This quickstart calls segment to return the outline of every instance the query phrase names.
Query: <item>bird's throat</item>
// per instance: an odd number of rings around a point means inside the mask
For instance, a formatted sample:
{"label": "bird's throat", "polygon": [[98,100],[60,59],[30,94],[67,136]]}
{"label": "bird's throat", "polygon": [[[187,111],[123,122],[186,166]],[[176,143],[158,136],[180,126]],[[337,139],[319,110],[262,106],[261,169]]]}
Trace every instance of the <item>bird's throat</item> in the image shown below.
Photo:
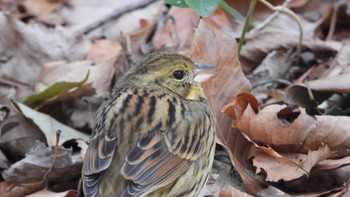
{"label": "bird's throat", "polygon": [[187,96],[185,98],[189,100],[202,100],[204,98],[204,94],[202,88],[200,86],[193,84],[192,84],[189,89]]}

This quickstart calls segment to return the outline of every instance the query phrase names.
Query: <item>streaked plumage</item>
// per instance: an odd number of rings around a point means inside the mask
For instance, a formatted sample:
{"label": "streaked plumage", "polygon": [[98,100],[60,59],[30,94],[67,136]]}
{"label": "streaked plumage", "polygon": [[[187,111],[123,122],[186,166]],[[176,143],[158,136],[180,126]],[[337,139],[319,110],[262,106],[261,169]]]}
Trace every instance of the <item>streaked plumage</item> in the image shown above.
{"label": "streaked plumage", "polygon": [[[82,173],[84,196],[162,196],[166,197],[175,196],[197,196],[204,185],[209,175],[213,161],[215,145],[215,133],[214,116],[209,108],[199,83],[194,81],[196,66],[190,59],[183,56],[169,53],[157,53],[149,56],[131,69],[118,81],[111,98],[104,103],[97,112],[95,123],[89,146],[85,156]],[[181,71],[184,75],[183,79],[176,79],[181,77]]]}

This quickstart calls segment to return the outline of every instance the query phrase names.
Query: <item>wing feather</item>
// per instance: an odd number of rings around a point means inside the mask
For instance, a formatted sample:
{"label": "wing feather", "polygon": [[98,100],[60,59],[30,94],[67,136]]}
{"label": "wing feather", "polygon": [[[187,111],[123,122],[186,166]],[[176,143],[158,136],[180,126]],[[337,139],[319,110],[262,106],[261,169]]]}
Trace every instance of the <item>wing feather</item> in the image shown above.
{"label": "wing feather", "polygon": [[133,145],[128,154],[122,168],[122,173],[125,178],[131,181],[128,185],[123,194],[122,197],[131,196],[138,196],[147,194],[159,188],[172,182],[180,176],[188,167],[191,162],[169,152],[164,140],[164,136],[161,134],[155,134],[155,132],[151,132],[151,133],[139,139],[137,143]]}

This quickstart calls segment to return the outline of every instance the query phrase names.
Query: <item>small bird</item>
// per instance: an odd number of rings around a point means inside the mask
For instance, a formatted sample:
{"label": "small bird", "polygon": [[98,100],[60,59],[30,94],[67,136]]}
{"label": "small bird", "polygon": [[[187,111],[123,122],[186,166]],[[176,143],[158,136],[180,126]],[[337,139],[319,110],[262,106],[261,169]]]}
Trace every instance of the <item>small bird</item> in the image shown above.
{"label": "small bird", "polygon": [[97,113],[89,146],[85,155],[82,172],[82,187],[84,195],[88,197],[95,196],[111,197],[119,196],[123,197],[134,196],[160,196],[164,197],[181,196],[198,196],[209,176],[213,162],[216,140],[214,116],[208,105],[200,84],[214,75],[204,71],[214,66],[202,64],[195,64],[190,58],[177,54],[164,52],[151,54],[138,64],[132,67],[117,83],[112,92],[111,98],[102,104]]}

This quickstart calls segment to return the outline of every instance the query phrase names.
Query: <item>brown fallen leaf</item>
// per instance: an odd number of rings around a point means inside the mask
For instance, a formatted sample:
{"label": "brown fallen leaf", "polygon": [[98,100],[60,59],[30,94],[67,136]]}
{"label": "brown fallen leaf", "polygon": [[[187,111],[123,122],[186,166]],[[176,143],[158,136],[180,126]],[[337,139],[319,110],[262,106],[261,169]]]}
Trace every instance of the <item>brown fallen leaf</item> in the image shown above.
{"label": "brown fallen leaf", "polygon": [[303,154],[297,154],[281,155],[271,148],[256,145],[256,148],[251,150],[253,151],[249,154],[252,158],[253,164],[257,168],[256,172],[257,174],[263,171],[266,173],[266,181],[271,181],[276,182],[280,180],[289,181],[297,179],[303,176],[308,176],[315,165],[317,165],[319,162],[335,156],[335,152],[331,151],[328,146],[322,146],[318,149],[314,151],[309,151],[307,155]]}
{"label": "brown fallen leaf", "polygon": [[[7,182],[12,183],[18,184],[23,183],[36,183],[42,181],[45,174],[50,168],[52,164],[53,156],[53,149],[48,147],[44,144],[38,141],[29,152],[24,159],[21,160],[12,165],[10,168],[2,172],[2,175]],[[51,173],[49,174],[48,179],[50,181],[62,182],[76,178],[80,177],[80,171],[82,164],[82,157],[78,154],[73,156],[71,150],[59,147],[58,151],[57,158],[55,165]]]}
{"label": "brown fallen leaf", "polygon": [[[323,143],[329,146],[332,151],[337,151],[338,158],[339,157],[349,156],[350,138],[347,125],[350,120],[350,117],[342,116],[317,116],[313,117],[306,114],[305,110],[301,109],[300,115],[292,122],[288,122],[281,120],[277,117],[277,113],[286,107],[285,105],[269,105],[257,113],[248,105],[240,119],[236,119],[235,127],[246,134],[250,138],[257,143],[262,143],[266,145],[270,145],[274,150],[285,152],[294,152],[307,153],[309,149],[313,150],[317,149]],[[231,110],[235,111],[236,106],[231,103]]]}
{"label": "brown fallen leaf", "polygon": [[8,117],[0,122],[0,146],[3,151],[7,157],[11,161],[16,161],[23,158],[30,148],[34,145],[36,140],[38,140],[46,143],[47,142],[44,134],[40,130],[33,122],[28,120],[21,112],[16,110],[12,107],[11,107],[13,114]]}
{"label": "brown fallen leaf", "polygon": [[73,91],[69,92],[66,92],[66,94],[60,95],[59,98],[55,98],[51,99],[49,103],[55,102],[62,100],[67,100],[72,98],[76,98],[77,95],[81,96],[85,95],[86,96],[92,95],[91,94],[96,91],[96,96],[105,96],[109,94],[110,84],[115,70],[114,65],[116,61],[117,57],[114,56],[104,60],[100,63],[95,63],[91,61],[83,61],[73,62],[69,63],[64,61],[55,62],[51,62],[45,65],[41,70],[39,78],[38,83],[35,87],[35,92],[40,92],[56,82],[76,82],[78,78],[80,80],[84,79],[87,73],[89,72],[89,76],[86,83],[74,91],[79,91],[79,89],[83,91],[78,94]]}
{"label": "brown fallen leaf", "polygon": [[331,76],[324,78],[309,81],[309,86],[312,90],[328,92],[339,93],[350,93],[350,73],[346,73],[335,76]]}
{"label": "brown fallen leaf", "polygon": [[[264,179],[274,182],[283,180],[282,184],[278,184],[279,188],[288,190],[289,194],[301,196],[317,196],[325,194],[331,194],[340,190],[342,182],[347,179],[350,174],[348,158],[346,150],[348,138],[344,131],[345,126],[337,123],[323,129],[327,131],[327,138],[317,132],[322,132],[322,126],[328,120],[322,119],[327,117],[332,123],[334,116],[318,116],[314,117],[307,115],[303,109],[299,111],[291,110],[285,110],[282,115],[280,111],[286,108],[282,105],[270,105],[257,112],[257,103],[253,96],[248,93],[238,94],[234,101],[223,108],[223,112],[230,117],[234,119],[234,127],[239,129],[252,144],[249,154],[256,169],[256,181]],[[328,131],[338,126],[343,127],[343,133],[337,135],[338,138],[333,137]],[[268,189],[260,190],[259,195],[265,196]],[[272,196],[277,195],[278,191],[267,194]],[[264,182],[260,184],[268,185],[272,182]],[[306,121],[302,124],[298,119],[304,119],[301,122]],[[249,165],[245,165],[246,169],[250,169]],[[322,122],[312,123],[321,119]],[[288,118],[288,112],[290,116],[295,116],[292,118]],[[329,143],[332,138],[334,143]],[[335,135],[338,131],[332,131]],[[343,146],[340,151],[339,145]],[[308,141],[310,137],[313,142]],[[245,155],[245,151],[240,154]],[[325,180],[320,183],[320,179]]]}
{"label": "brown fallen leaf", "polygon": [[87,60],[89,60],[96,63],[102,63],[108,59],[114,57],[118,57],[121,52],[122,49],[120,43],[115,41],[104,39],[98,39],[100,40],[96,40],[92,41],[90,50],[88,52],[85,58]]}
{"label": "brown fallen leaf", "polygon": [[245,139],[241,133],[231,127],[232,121],[221,113],[221,108],[238,94],[249,89],[250,85],[243,73],[238,60],[237,53],[237,45],[235,40],[227,34],[213,29],[207,25],[204,21],[200,21],[195,36],[193,47],[188,56],[196,62],[200,63],[211,64],[217,66],[216,72],[217,76],[202,85],[203,87],[207,98],[216,116],[217,122],[217,142],[225,147],[225,148],[229,154],[231,161],[240,174],[247,189],[252,193],[257,193],[262,190],[264,185],[255,180],[248,168],[247,157],[251,144]]}
{"label": "brown fallen leaf", "polygon": [[193,30],[197,25],[199,20],[199,16],[191,9],[185,9],[172,6],[169,11],[168,18],[163,26],[158,29],[153,38],[152,41],[155,49],[159,49],[164,48],[176,50],[176,49],[181,50],[187,49],[191,46],[193,39]]}
{"label": "brown fallen leaf", "polygon": [[89,49],[90,43],[86,38],[73,38],[65,31],[61,29],[57,29],[54,31],[40,24],[24,24],[12,16],[0,13],[0,26],[5,27],[0,29],[0,54],[4,54],[2,58],[3,60],[0,69],[0,77],[2,78],[6,76],[6,78],[26,84],[36,83],[42,65],[48,62],[61,60],[76,61],[83,58]]}
{"label": "brown fallen leaf", "polygon": [[[247,35],[244,47],[243,47],[239,57],[245,71],[250,71],[260,64],[261,62],[266,56],[270,51],[281,48],[288,49],[296,47],[298,40],[298,36],[292,34],[286,31],[265,31],[261,32],[257,32],[251,35]],[[315,56],[318,60],[325,61],[332,57],[334,57],[339,50],[341,49],[342,45],[340,42],[327,42],[320,40],[303,40],[302,46],[305,50],[309,50],[313,52]]]}
{"label": "brown fallen leaf", "polygon": [[322,161],[317,164],[313,170],[315,172],[320,171],[331,170],[341,168],[341,167],[350,165],[350,156],[346,157],[345,157],[338,159],[329,159]]}
{"label": "brown fallen leaf", "polygon": [[219,197],[252,197],[252,196],[237,189],[229,185],[225,186],[219,193]]}

